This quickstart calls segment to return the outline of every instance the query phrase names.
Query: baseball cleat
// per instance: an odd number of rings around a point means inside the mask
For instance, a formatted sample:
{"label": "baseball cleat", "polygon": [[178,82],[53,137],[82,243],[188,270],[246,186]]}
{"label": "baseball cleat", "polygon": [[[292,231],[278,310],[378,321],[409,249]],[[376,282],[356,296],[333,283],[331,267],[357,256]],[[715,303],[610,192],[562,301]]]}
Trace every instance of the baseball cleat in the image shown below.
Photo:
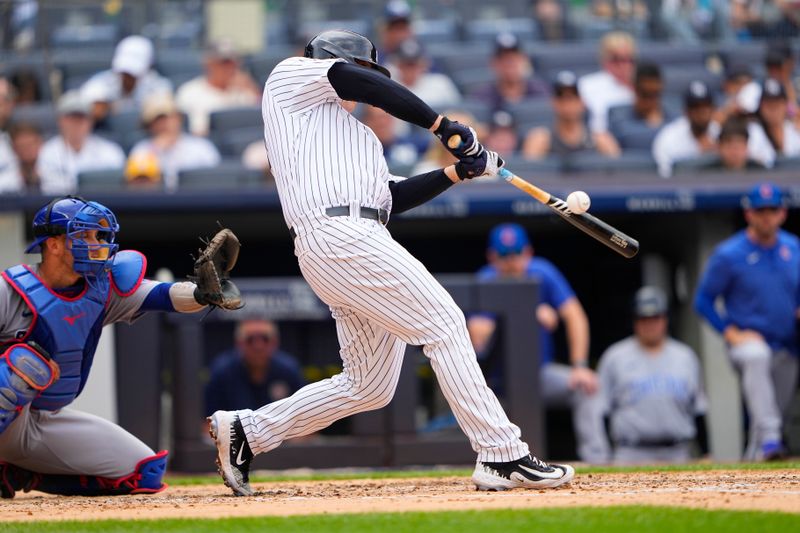
{"label": "baseball cleat", "polygon": [[536,489],[557,487],[571,481],[575,473],[574,468],[568,465],[553,464],[549,465],[532,455],[528,455],[517,460],[508,462],[477,462],[472,478],[478,490],[497,491],[518,488],[531,488]]}
{"label": "baseball cleat", "polygon": [[232,489],[235,496],[252,496],[254,492],[249,483],[249,470],[253,455],[248,444],[238,415],[224,411],[217,411],[209,418],[210,426],[209,432],[216,445],[218,452],[216,462],[219,472],[223,479],[225,485]]}
{"label": "baseball cleat", "polygon": [[762,444],[761,451],[762,461],[776,461],[785,460],[788,456],[785,449],[780,441],[768,441]]}

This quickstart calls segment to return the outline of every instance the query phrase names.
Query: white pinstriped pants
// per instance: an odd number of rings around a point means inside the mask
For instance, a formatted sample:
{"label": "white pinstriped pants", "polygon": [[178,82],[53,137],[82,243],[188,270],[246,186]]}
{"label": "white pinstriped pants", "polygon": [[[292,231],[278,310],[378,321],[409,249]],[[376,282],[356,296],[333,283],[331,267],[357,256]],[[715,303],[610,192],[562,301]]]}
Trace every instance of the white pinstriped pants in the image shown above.
{"label": "white pinstriped pants", "polygon": [[264,453],[277,447],[285,440],[315,432],[346,416],[388,405],[396,387],[406,344],[421,345],[430,360],[444,395],[481,461],[501,462],[514,460],[529,454],[528,445],[521,441],[519,428],[510,422],[496,397],[486,384],[469,339],[463,314],[451,297],[419,261],[393,239],[386,228],[372,220],[336,216],[310,232],[295,239],[296,254],[304,277],[318,296],[331,308],[336,324],[343,367],[342,373],[304,387],[291,396],[254,410],[238,410],[250,447],[254,453]]}

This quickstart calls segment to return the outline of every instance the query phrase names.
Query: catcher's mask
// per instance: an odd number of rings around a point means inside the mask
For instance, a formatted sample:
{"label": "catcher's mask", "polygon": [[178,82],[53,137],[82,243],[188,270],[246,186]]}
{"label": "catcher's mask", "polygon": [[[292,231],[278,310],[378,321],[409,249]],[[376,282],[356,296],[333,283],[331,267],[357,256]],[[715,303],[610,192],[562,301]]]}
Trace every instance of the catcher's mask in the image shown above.
{"label": "catcher's mask", "polygon": [[304,53],[305,57],[318,59],[341,58],[350,63],[373,69],[390,78],[389,70],[378,63],[377,52],[375,46],[367,37],[348,30],[329,30],[321,33],[312,38],[306,45]]}
{"label": "catcher's mask", "polygon": [[[55,199],[38,211],[33,222],[33,231],[35,239],[27,249],[26,253],[41,253],[41,244],[51,236],[66,235],[67,244],[74,258],[73,269],[86,277],[97,277],[110,270],[118,245],[114,241],[119,228],[115,215],[110,209],[97,202],[87,201],[80,197],[68,196]],[[96,243],[86,242],[86,231],[97,230]]]}

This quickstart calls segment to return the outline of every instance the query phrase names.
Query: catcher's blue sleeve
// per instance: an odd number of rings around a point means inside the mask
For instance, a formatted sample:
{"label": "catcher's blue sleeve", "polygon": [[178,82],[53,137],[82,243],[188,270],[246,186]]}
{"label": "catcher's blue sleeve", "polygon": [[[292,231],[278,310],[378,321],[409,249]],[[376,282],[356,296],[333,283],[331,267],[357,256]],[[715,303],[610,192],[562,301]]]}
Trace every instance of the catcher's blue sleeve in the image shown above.
{"label": "catcher's blue sleeve", "polygon": [[174,312],[175,308],[169,293],[173,283],[158,283],[149,293],[143,302],[140,308],[140,311],[157,311]]}

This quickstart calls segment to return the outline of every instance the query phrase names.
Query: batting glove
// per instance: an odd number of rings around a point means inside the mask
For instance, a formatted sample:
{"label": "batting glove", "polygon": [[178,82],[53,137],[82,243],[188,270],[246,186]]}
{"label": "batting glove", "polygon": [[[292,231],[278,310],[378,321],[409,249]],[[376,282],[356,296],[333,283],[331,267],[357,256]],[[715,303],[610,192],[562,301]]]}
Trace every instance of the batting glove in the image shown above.
{"label": "batting glove", "polygon": [[[433,133],[443,144],[450,153],[459,159],[463,159],[467,157],[474,157],[478,155],[483,148],[477,139],[477,135],[474,129],[451,120],[443,116],[439,126]],[[448,141],[456,135],[461,141],[459,145],[453,148],[448,145]]]}
{"label": "batting glove", "polygon": [[470,179],[482,176],[496,176],[498,172],[505,164],[504,160],[499,156],[497,152],[484,150],[476,157],[469,157],[461,160],[455,164],[455,169],[458,176],[461,180]]}

